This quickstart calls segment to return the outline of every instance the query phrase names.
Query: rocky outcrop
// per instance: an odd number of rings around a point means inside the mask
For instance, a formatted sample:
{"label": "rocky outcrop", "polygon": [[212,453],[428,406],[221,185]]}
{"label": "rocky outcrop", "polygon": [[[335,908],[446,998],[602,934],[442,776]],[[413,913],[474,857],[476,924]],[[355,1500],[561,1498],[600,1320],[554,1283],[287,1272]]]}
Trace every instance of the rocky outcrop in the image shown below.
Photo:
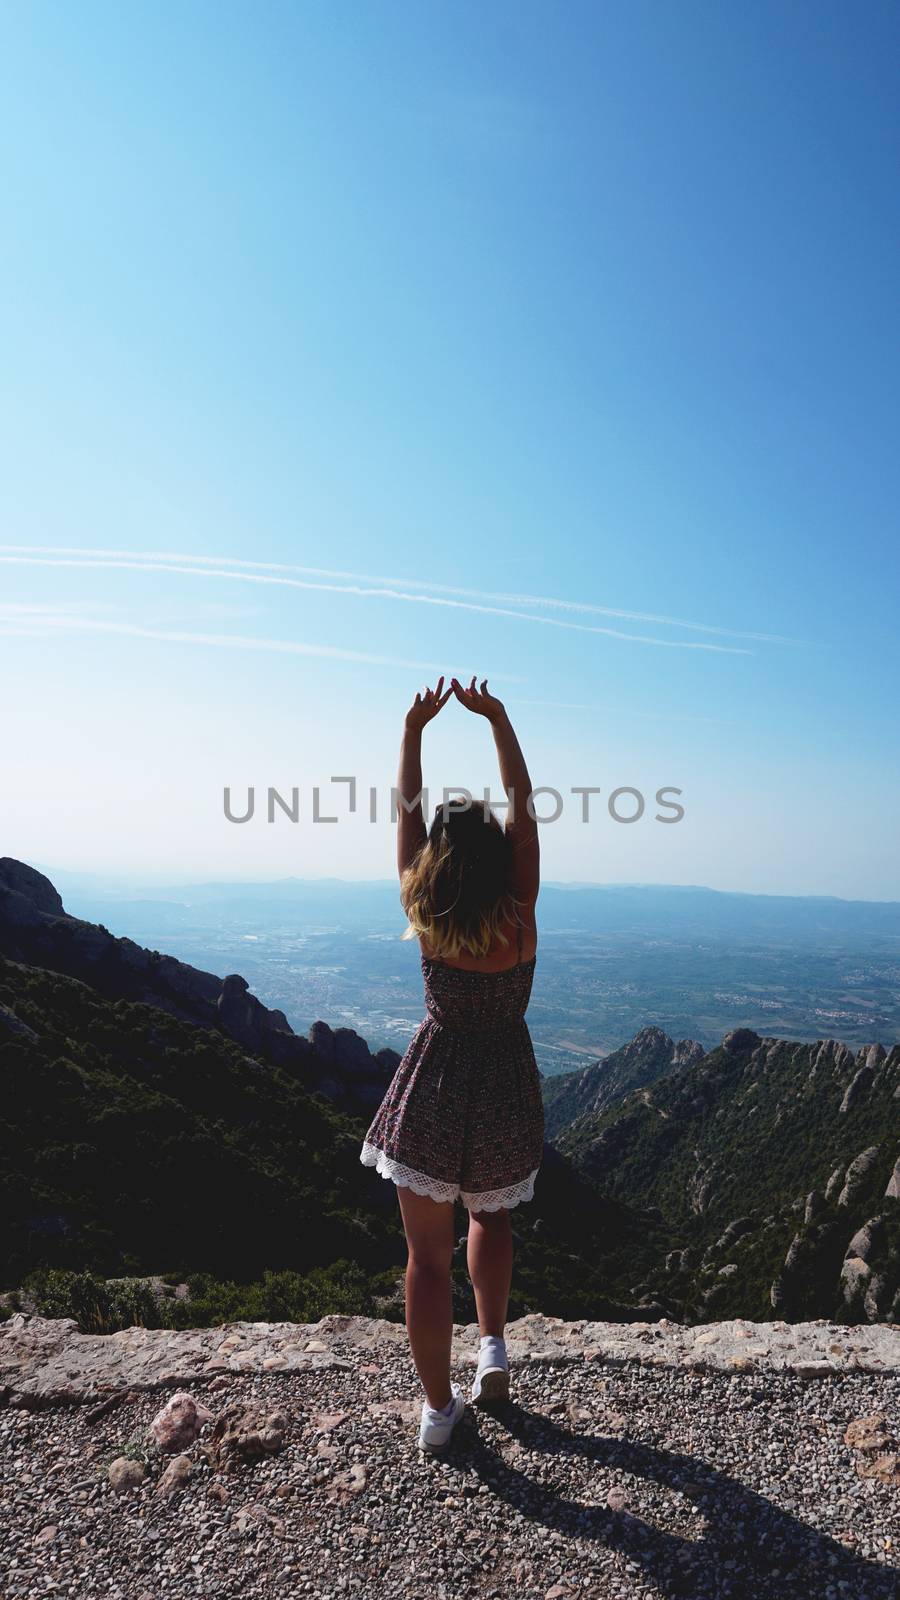
{"label": "rocky outcrop", "polygon": [[5,1005],[0,1004],[0,1037],[26,1039],[32,1041],[37,1040],[38,1036],[34,1030],[17,1017],[14,1011]]}
{"label": "rocky outcrop", "polygon": [[734,1219],[728,1225],[713,1247],[714,1252],[720,1252],[726,1250],[733,1244],[745,1235],[753,1231],[756,1225],[756,1219],[751,1216]]}
{"label": "rocky outcrop", "polygon": [[[839,1114],[844,1115],[863,1097],[874,1081],[877,1064],[885,1057],[882,1049],[881,1054],[874,1064],[868,1063],[857,1070],[847,1088],[839,1108]],[[882,1047],[874,1047],[867,1053],[871,1057],[875,1051]]]}
{"label": "rocky outcrop", "polygon": [[582,1115],[600,1116],[630,1093],[648,1087],[666,1074],[701,1060],[704,1054],[703,1046],[692,1040],[673,1041],[661,1028],[651,1026],[643,1029],[629,1042],[602,1060],[575,1071],[546,1078],[542,1081],[547,1136],[551,1138]]}
{"label": "rocky outcrop", "polygon": [[784,1317],[791,1317],[797,1314],[798,1307],[802,1306],[806,1288],[815,1275],[817,1261],[830,1242],[831,1232],[827,1224],[813,1224],[794,1235],[786,1255],[783,1267],[770,1287],[770,1302],[774,1311]]}
{"label": "rocky outcrop", "polygon": [[[560,1150],[617,1201],[657,1212],[672,1233],[658,1268],[648,1275],[651,1293],[671,1295],[673,1312],[689,1321],[715,1314],[762,1314],[750,1285],[770,1282],[770,1302],[779,1313],[799,1320],[852,1307],[853,1318],[891,1315],[900,1304],[900,1213],[890,1210],[891,1241],[858,1291],[863,1274],[856,1266],[841,1272],[849,1240],[881,1206],[895,1206],[900,1196],[900,1162],[892,1174],[900,1131],[900,1047],[874,1044],[854,1053],[836,1039],[804,1043],[761,1037],[750,1028],[738,1028],[691,1066],[670,1069],[645,1089],[628,1095],[601,1117],[585,1112],[554,1136]],[[689,1273],[677,1248],[689,1242],[698,1248],[699,1266]],[[771,1283],[779,1236],[784,1266]],[[742,1224],[739,1236],[728,1233],[734,1218]]]}
{"label": "rocky outcrop", "polygon": [[838,1205],[843,1207],[851,1205],[855,1200],[880,1156],[880,1146],[874,1145],[863,1150],[847,1167],[844,1182],[837,1201]]}
{"label": "rocky outcrop", "polygon": [[309,1036],[318,1060],[322,1065],[321,1091],[340,1104],[342,1095],[350,1094],[358,1104],[374,1111],[381,1099],[400,1058],[393,1050],[382,1050],[372,1056],[365,1041],[353,1030],[346,1028],[333,1029],[326,1023],[320,1021],[313,1024]]}
{"label": "rocky outcrop", "polygon": [[726,1034],[723,1039],[723,1049],[729,1053],[739,1055],[750,1050],[755,1050],[761,1043],[759,1035],[749,1028],[739,1028]]}
{"label": "rocky outcrop", "polygon": [[843,1250],[838,1273],[837,1254],[847,1236],[841,1213],[824,1205],[792,1240],[782,1269],[771,1288],[770,1299],[774,1310],[787,1317],[795,1315],[808,1296],[810,1285],[837,1280],[835,1300],[853,1314],[854,1320],[865,1318],[872,1322],[893,1316],[900,1307],[896,1253],[893,1247],[892,1219],[887,1213],[875,1215],[856,1228]]}
{"label": "rocky outcrop", "polygon": [[53,917],[62,917],[66,915],[60,895],[48,878],[33,868],[12,858],[2,857],[0,861],[0,894],[11,902],[3,908],[3,917],[24,927],[34,923],[38,914]]}
{"label": "rocky outcrop", "polygon": [[880,1243],[884,1230],[884,1218],[877,1215],[856,1232],[851,1240],[846,1253],[847,1257],[855,1257],[865,1262],[870,1262]]}
{"label": "rocky outcrop", "polygon": [[216,1003],[217,1018],[221,1027],[232,1037],[252,1049],[263,1043],[271,1044],[281,1035],[291,1035],[293,1032],[283,1012],[266,1008],[250,991],[247,981],[241,975],[233,974],[224,978]]}
{"label": "rocky outcrop", "polygon": [[[326,1024],[315,1024],[308,1039],[295,1034],[282,1010],[268,1008],[251,993],[246,979],[235,973],[222,978],[112,934],[105,928],[68,915],[57,891],[46,877],[19,861],[0,857],[0,954],[12,962],[43,967],[86,983],[105,998],[150,1004],[186,1022],[218,1030],[271,1063],[294,1070],[308,1090],[324,1095],[349,1114],[366,1116],[376,1107],[400,1058],[393,1050],[371,1054],[364,1040],[350,1030],[341,1029],[337,1046]],[[0,1034],[19,1032],[26,1026],[6,1007],[0,1017]]]}
{"label": "rocky outcrop", "polygon": [[846,1171],[846,1166],[840,1165],[833,1170],[828,1180],[824,1191],[826,1200],[830,1200],[838,1194],[843,1183]]}
{"label": "rocky outcrop", "polygon": [[814,1190],[807,1195],[804,1206],[804,1223],[809,1224],[822,1214],[826,1203],[825,1198],[821,1192]]}

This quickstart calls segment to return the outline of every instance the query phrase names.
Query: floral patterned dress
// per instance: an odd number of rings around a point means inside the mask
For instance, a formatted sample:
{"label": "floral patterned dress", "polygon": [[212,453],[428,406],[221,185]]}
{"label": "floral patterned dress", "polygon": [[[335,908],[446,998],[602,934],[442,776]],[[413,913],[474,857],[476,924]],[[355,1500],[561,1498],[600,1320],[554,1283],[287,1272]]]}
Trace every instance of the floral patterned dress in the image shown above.
{"label": "floral patterned dress", "polygon": [[470,1211],[497,1210],[531,1200],[543,1150],[544,1118],[540,1078],[525,1017],[533,980],[535,958],[492,973],[462,969],[422,956],[427,1014],[408,1046],[370,1126],[359,1159],[396,1183],[439,1201],[460,1200]]}

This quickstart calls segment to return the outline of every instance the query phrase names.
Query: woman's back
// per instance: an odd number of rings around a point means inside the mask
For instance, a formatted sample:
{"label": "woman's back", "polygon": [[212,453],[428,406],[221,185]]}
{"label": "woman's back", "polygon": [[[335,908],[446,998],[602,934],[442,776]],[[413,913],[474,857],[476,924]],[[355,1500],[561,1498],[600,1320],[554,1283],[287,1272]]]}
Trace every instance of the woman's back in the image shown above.
{"label": "woman's back", "polygon": [[502,928],[505,944],[497,939],[488,952],[481,956],[476,956],[463,949],[452,959],[436,955],[429,949],[425,940],[419,940],[423,964],[427,961],[434,965],[445,965],[451,968],[468,972],[493,973],[510,970],[524,961],[534,961],[537,947],[537,931],[533,905],[525,908],[521,919],[514,922],[509,919]]}
{"label": "woman's back", "polygon": [[500,1034],[524,1018],[532,992],[536,955],[524,956],[525,938],[533,946],[537,938],[532,918],[532,928],[518,926],[515,950],[517,961],[503,966],[486,965],[501,954],[508,955],[509,945],[494,950],[476,966],[466,966],[430,957],[423,952],[421,959],[424,983],[424,1001],[429,1018],[458,1034]]}
{"label": "woman's back", "polygon": [[519,940],[519,960],[512,965],[467,967],[432,959],[423,954],[422,963],[427,1017],[441,1026],[459,1034],[491,1034],[499,1037],[522,1023],[530,998],[536,959],[534,955],[526,959],[521,958],[522,941]]}

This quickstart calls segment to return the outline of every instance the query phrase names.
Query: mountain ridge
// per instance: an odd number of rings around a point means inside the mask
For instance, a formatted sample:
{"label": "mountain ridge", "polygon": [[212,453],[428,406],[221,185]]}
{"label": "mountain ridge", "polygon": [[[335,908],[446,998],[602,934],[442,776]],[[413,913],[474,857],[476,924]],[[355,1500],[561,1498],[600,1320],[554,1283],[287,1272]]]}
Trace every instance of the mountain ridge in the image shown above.
{"label": "mountain ridge", "polygon": [[666,1259],[664,1272],[651,1275],[646,1291],[665,1296],[665,1287],[690,1315],[761,1315],[766,1302],[781,1315],[824,1315],[900,1321],[900,1046],[871,1045],[854,1053],[837,1040],[799,1044],[738,1029],[699,1059],[669,1070],[610,1105],[574,1117],[555,1134],[557,1147],[615,1198],[632,1204],[638,1194],[682,1240]]}
{"label": "mountain ridge", "polygon": [[314,1023],[307,1038],[296,1034],[282,1011],[264,1006],[250,991],[247,981],[237,972],[221,977],[111,933],[105,926],[68,915],[56,887],[42,873],[8,856],[0,859],[0,956],[23,965],[41,967],[85,982],[108,998],[155,1005],[181,1020],[220,1031],[238,1043],[300,1073],[309,1092],[322,1093],[342,1109],[358,1115],[375,1110],[401,1057],[389,1048],[373,1054],[363,1038],[350,1028],[333,1029],[324,1021]]}

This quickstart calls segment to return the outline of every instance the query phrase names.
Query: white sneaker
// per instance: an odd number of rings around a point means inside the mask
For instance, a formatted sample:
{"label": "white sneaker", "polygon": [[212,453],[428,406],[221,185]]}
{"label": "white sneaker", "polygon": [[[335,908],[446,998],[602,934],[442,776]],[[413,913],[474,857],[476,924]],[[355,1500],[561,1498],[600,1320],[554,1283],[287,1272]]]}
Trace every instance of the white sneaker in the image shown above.
{"label": "white sneaker", "polygon": [[423,1402],[421,1423],[419,1433],[419,1448],[426,1451],[439,1452],[448,1447],[453,1430],[465,1411],[466,1403],[458,1383],[451,1383],[453,1403],[449,1415],[439,1410],[432,1409],[427,1402]]}
{"label": "white sneaker", "polygon": [[504,1340],[499,1337],[486,1337],[481,1344],[475,1378],[472,1385],[471,1396],[472,1403],[481,1406],[492,1406],[508,1400],[510,1385],[508,1358]]}

